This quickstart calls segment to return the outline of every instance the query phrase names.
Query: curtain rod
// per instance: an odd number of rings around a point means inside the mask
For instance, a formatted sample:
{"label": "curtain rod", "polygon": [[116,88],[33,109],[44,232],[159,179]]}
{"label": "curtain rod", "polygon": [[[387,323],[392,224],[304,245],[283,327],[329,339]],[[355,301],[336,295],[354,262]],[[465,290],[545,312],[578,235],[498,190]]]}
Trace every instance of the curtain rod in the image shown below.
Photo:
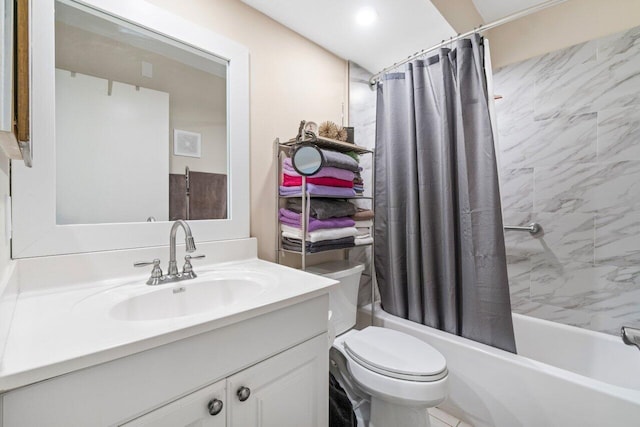
{"label": "curtain rod", "polygon": [[400,66],[407,63],[428,53],[434,51],[450,44],[455,41],[468,37],[476,33],[489,30],[507,23],[521,18],[549,7],[557,5],[567,0],[550,0],[532,7],[528,8],[492,22],[488,24],[484,24],[470,31],[455,36],[427,49],[424,49],[380,71],[372,76],[369,80],[369,85],[374,86],[383,74],[395,69]]}

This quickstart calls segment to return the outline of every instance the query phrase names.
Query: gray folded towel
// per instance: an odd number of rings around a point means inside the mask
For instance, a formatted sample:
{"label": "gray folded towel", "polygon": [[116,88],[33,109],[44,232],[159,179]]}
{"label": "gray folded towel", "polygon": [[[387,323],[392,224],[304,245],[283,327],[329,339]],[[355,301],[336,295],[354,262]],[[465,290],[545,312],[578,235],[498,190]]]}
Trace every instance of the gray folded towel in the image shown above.
{"label": "gray folded towel", "polygon": [[[357,210],[355,205],[343,199],[317,198],[312,198],[310,202],[310,210],[309,215],[317,219],[324,219],[350,216],[355,214]],[[297,213],[301,213],[302,209],[302,200],[298,198],[291,199],[287,199],[286,208]]]}
{"label": "gray folded towel", "polygon": [[337,167],[335,168],[345,169],[354,172],[359,172],[359,163],[353,158],[346,154],[339,152],[325,149],[321,149],[325,160],[324,166]]}
{"label": "gray folded towel", "polygon": [[[353,236],[344,238],[315,242],[306,242],[306,251],[309,253],[314,253],[328,250],[349,248],[355,246],[355,240]],[[282,240],[282,247],[287,250],[302,251],[302,242],[300,239],[284,238]]]}

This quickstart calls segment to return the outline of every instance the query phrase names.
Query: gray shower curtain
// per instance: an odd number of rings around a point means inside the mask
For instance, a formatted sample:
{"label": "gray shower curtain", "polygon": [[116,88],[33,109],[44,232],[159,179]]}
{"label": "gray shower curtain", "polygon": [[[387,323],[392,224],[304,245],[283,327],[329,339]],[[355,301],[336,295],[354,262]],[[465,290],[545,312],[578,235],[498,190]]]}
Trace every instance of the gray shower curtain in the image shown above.
{"label": "gray shower curtain", "polygon": [[441,49],[437,55],[410,63],[405,72],[386,74],[378,85],[377,110],[375,192],[375,262],[377,278],[384,310],[398,316],[515,353],[515,343],[512,324],[496,158],[488,106],[482,37],[477,36],[456,42],[454,49]]}

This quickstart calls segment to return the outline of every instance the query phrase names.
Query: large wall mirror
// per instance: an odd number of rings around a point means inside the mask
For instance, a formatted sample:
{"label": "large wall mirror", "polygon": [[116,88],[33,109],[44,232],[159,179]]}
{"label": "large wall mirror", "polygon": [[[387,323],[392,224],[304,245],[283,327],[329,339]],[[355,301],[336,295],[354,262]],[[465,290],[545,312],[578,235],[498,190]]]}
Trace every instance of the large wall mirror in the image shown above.
{"label": "large wall mirror", "polygon": [[14,210],[13,257],[60,254],[166,244],[169,221],[179,219],[192,220],[196,240],[209,240],[248,237],[248,53],[244,47],[144,2],[120,0],[47,0],[33,4],[32,27],[37,28],[32,41],[32,109],[34,166],[32,172],[16,165],[13,183]]}
{"label": "large wall mirror", "polygon": [[57,224],[83,224],[185,219],[223,219],[227,217],[227,107],[226,84],[227,61],[207,53],[111,17],[82,10],[60,1],[55,1],[56,127],[56,216]]}

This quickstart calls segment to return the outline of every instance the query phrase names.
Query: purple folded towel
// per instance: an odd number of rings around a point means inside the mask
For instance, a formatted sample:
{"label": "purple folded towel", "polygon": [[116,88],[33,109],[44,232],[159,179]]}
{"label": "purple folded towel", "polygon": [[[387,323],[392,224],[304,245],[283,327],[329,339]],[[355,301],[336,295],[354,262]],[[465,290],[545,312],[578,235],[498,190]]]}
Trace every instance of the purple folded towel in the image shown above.
{"label": "purple folded towel", "polygon": [[[315,178],[325,177],[329,177],[343,180],[348,181],[352,181],[355,177],[355,173],[349,170],[332,167],[322,167],[316,174],[312,175]],[[292,165],[290,158],[286,158],[283,163],[283,169],[286,174],[294,176],[301,176],[295,170]]]}
{"label": "purple folded towel", "polygon": [[[312,231],[322,229],[352,227],[355,225],[355,221],[348,217],[333,218],[321,220],[309,217],[308,231]],[[295,227],[301,228],[301,214],[282,208],[279,211],[279,218],[281,223]]]}
{"label": "purple folded towel", "polygon": [[[352,197],[356,195],[355,191],[351,188],[324,186],[307,183],[307,192],[312,195],[323,196],[346,197]],[[302,192],[301,186],[292,186],[290,187],[280,186],[280,195],[285,196],[299,196]]]}

